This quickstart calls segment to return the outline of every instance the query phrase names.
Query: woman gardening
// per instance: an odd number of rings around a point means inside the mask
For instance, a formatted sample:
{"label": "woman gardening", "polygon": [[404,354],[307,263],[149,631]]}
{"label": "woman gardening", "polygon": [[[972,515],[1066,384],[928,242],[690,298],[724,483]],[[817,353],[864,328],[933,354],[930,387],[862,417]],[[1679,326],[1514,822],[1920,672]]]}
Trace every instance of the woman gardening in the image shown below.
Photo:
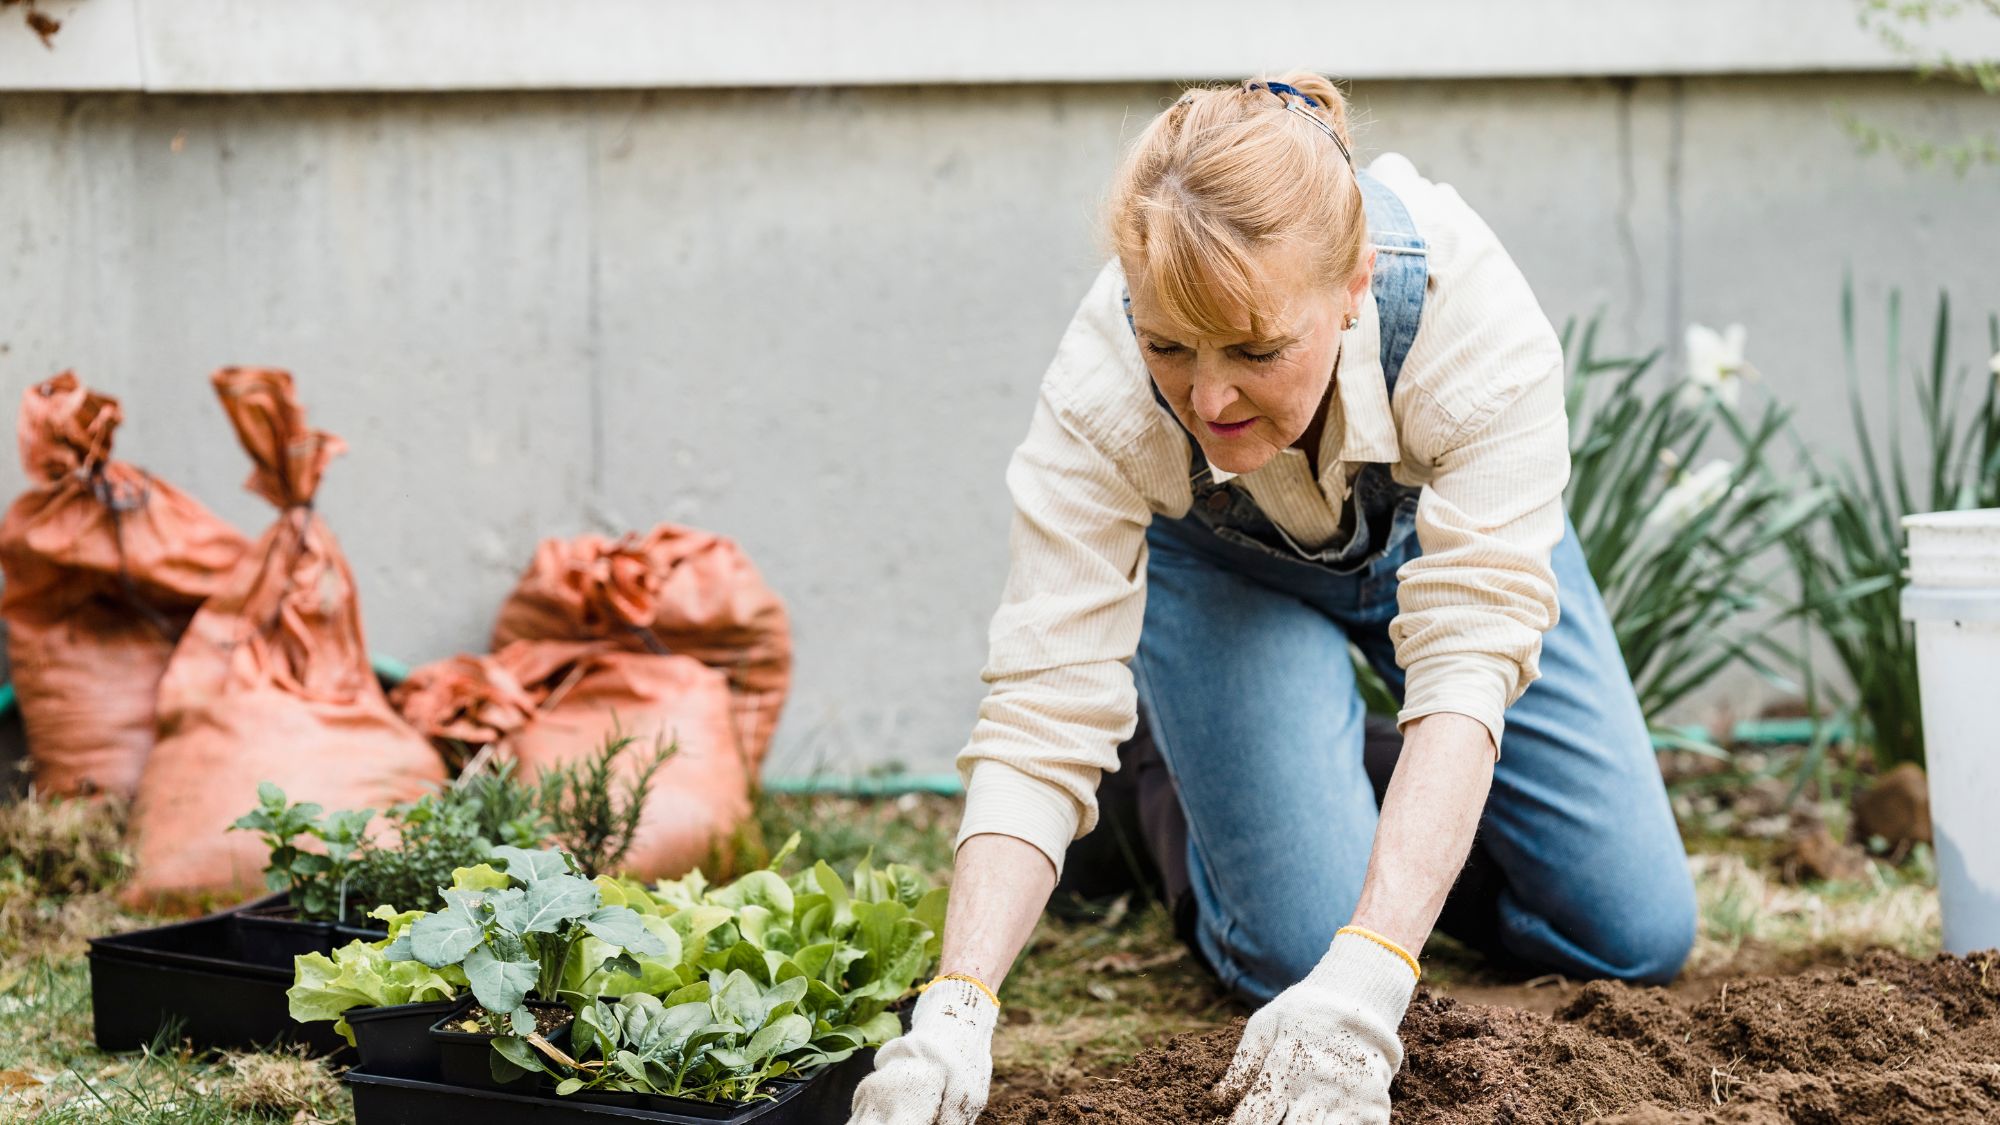
{"label": "woman gardening", "polygon": [[[1403,1059],[1397,1032],[1434,925],[1506,963],[1573,977],[1662,982],[1676,974],[1694,938],[1693,888],[1635,695],[1561,499],[1568,471],[1562,358],[1557,336],[1496,236],[1449,186],[1428,182],[1400,155],[1355,163],[1343,97],[1325,77],[1191,89],[1145,128],[1117,173],[1106,216],[1114,252],[1062,338],[1007,478],[1015,503],[1010,577],[991,629],[987,695],[959,764],[969,779],[940,974],[917,1002],[911,1033],[887,1046],[853,1100],[853,1125],[970,1125],[985,1104],[1002,982],[1054,889],[1071,842],[1096,824],[1096,785],[1143,722],[1185,814],[1185,850],[1156,858],[1184,873],[1177,912],[1198,955],[1229,987],[1260,1004],[1217,1095],[1235,1103],[1235,1125],[1388,1121],[1390,1081]],[[1399,696],[1402,743],[1379,798],[1362,756],[1363,709],[1350,644]]]}

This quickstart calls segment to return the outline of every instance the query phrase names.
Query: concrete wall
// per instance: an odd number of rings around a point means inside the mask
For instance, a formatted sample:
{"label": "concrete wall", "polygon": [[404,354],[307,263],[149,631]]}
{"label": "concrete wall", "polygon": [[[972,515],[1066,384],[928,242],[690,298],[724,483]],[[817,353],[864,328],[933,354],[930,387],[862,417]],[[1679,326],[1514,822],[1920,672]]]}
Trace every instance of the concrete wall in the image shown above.
{"label": "concrete wall", "polygon": [[[0,93],[0,397],[67,366],[128,404],[119,453],[186,487],[253,532],[269,512],[239,487],[247,466],[204,382],[218,364],[269,363],[293,368],[315,421],[350,441],[321,495],[361,580],[372,648],[416,663],[482,643],[494,609],[539,537],[685,520],[736,536],[795,607],[801,667],[773,772],[895,763],[923,770],[948,766],[977,703],[985,624],[1004,575],[1007,505],[1001,474],[1056,338],[1098,262],[1091,217],[1123,136],[1172,95],[1168,85],[1064,85],[286,96]],[[1752,357],[1816,443],[1845,442],[1836,310],[1842,270],[1853,269],[1865,317],[1899,284],[1923,307],[1940,286],[1982,321],[1959,328],[1960,356],[1984,366],[1986,310],[2000,308],[2000,194],[1992,168],[1962,178],[1855,155],[1832,103],[1914,130],[1949,132],[2000,126],[2000,100],[1896,77],[1824,76],[1359,83],[1366,150],[1398,149],[1462,191],[1510,245],[1555,320],[1605,309],[1613,346],[1647,347],[1675,339],[1687,320],[1750,325]],[[20,487],[18,466],[2,463],[0,494]]]}

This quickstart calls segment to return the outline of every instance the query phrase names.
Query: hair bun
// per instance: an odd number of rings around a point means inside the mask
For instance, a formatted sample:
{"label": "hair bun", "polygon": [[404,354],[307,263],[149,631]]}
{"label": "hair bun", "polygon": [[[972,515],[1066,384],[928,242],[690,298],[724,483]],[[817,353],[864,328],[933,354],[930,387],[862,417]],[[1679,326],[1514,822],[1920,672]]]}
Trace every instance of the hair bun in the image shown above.
{"label": "hair bun", "polygon": [[1268,80],[1291,86],[1318,103],[1317,107],[1310,107],[1309,111],[1329,125],[1345,148],[1351,152],[1354,148],[1350,128],[1347,99],[1330,78],[1316,72],[1298,70]]}

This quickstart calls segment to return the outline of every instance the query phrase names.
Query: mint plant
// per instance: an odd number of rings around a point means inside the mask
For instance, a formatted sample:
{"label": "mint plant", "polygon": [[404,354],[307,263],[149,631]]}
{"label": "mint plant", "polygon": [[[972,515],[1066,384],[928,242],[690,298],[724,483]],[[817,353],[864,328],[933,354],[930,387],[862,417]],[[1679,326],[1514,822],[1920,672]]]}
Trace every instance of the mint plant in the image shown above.
{"label": "mint plant", "polygon": [[[232,823],[231,830],[257,831],[270,851],[264,879],[269,890],[285,892],[302,919],[342,921],[349,920],[349,892],[367,849],[367,829],[375,810],[340,811],[323,817],[321,806],[311,802],[291,803],[279,787],[268,781],[258,785],[259,807]],[[297,844],[302,837],[319,841],[322,851],[312,851]]]}

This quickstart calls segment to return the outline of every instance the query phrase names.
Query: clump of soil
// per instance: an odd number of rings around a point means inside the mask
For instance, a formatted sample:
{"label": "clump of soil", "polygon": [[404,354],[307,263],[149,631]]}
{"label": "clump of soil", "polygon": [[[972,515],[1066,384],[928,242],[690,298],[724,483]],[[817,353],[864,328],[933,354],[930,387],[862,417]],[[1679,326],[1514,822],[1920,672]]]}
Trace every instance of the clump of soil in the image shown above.
{"label": "clump of soil", "polygon": [[[1664,991],[1597,982],[1585,987],[1553,1016],[1419,995],[1401,1026],[1407,1058],[1392,1087],[1395,1122],[1431,1125],[1573,1125],[1687,1125],[1709,1122],[1737,1125],[1930,1125],[2000,1121],[2000,957],[1940,958],[1925,962],[1877,951],[1845,969],[1732,981],[1693,1005]],[[1109,1079],[1054,1100],[1033,1098],[993,1107],[983,1120],[1000,1125],[1225,1125],[1227,1109],[1213,1104],[1208,1093],[1227,1067],[1241,1032],[1241,1026],[1176,1038]]]}
{"label": "clump of soil", "polygon": [[1902,763],[1853,800],[1853,828],[1855,836],[1864,842],[1878,836],[1891,851],[1902,850],[1916,842],[1931,843],[1933,830],[1931,822],[1927,778],[1922,768],[1912,763]]}

